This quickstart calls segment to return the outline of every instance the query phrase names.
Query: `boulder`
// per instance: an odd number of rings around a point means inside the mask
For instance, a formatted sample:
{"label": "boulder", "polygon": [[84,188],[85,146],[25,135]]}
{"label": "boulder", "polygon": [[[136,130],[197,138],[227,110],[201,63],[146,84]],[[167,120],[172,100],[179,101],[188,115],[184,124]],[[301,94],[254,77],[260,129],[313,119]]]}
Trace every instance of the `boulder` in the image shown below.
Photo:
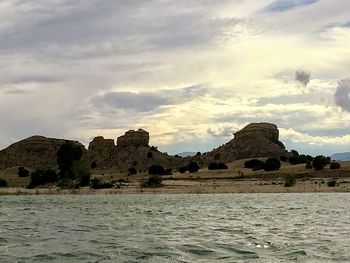
{"label": "boulder", "polygon": [[127,147],[132,146],[136,147],[143,146],[148,147],[149,145],[149,133],[146,131],[142,129],[140,129],[136,131],[132,130],[127,131],[124,135],[117,138],[117,147]]}

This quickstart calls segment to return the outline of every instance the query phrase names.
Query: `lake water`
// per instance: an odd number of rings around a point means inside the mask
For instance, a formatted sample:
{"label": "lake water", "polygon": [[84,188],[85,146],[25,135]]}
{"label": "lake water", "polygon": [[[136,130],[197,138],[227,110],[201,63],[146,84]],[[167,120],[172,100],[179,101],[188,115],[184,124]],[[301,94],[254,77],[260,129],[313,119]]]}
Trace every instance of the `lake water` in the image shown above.
{"label": "lake water", "polygon": [[227,262],[350,262],[350,194],[332,193],[310,194],[242,194],[188,195],[125,195],[103,196],[0,196],[0,262]]}

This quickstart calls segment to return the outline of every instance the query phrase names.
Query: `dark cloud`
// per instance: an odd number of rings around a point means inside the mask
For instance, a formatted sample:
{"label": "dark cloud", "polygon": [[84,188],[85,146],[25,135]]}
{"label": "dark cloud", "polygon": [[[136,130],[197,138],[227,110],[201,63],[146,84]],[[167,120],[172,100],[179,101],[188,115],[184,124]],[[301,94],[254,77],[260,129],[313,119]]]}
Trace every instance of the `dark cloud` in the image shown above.
{"label": "dark cloud", "polygon": [[309,74],[311,73],[303,70],[299,70],[301,71],[296,71],[295,74],[295,80],[301,83],[305,86],[307,86],[310,81],[311,74]]}
{"label": "dark cloud", "polygon": [[345,111],[350,112],[350,79],[344,79],[346,80],[341,80],[338,84],[338,86],[334,95],[335,103]]}
{"label": "dark cloud", "polygon": [[300,7],[307,6],[315,3],[319,1],[317,0],[279,0],[274,2],[264,9],[265,11],[270,12],[283,12]]}
{"label": "dark cloud", "polygon": [[154,92],[108,92],[100,96],[97,96],[92,99],[92,103],[97,107],[106,107],[114,109],[121,110],[140,112],[148,112],[153,111],[157,109],[162,106],[177,105],[205,95],[208,89],[200,85],[194,86],[186,87],[181,89],[173,90],[165,89]]}
{"label": "dark cloud", "polygon": [[[28,51],[47,56],[86,57],[116,54],[128,54],[161,49],[171,49],[184,47],[205,46],[225,38],[240,21],[233,18],[220,18],[209,15],[212,1],[204,1],[204,6],[199,8],[194,4],[189,2],[153,1],[149,2],[132,0],[128,1],[112,0],[77,2],[71,3],[61,0],[54,3],[33,4],[23,3],[17,3],[17,7],[26,6],[25,11],[29,8],[30,12],[22,12],[20,18],[14,18],[12,25],[0,31],[0,50]],[[60,12],[50,12],[56,9]]]}

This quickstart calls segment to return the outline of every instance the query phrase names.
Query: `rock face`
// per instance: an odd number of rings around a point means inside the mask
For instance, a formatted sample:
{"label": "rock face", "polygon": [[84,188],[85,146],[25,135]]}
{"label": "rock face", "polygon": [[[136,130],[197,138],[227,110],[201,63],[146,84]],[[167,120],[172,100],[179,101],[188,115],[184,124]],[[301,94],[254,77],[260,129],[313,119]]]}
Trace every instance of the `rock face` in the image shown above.
{"label": "rock face", "polygon": [[273,124],[267,123],[253,123],[248,125],[244,128],[234,134],[234,137],[231,141],[207,154],[206,157],[210,156],[209,157],[213,160],[219,160],[223,162],[228,162],[239,159],[263,157],[279,157],[285,155],[287,156],[288,154],[282,142],[279,141],[279,132],[277,126]]}
{"label": "rock face", "polygon": [[56,167],[57,165],[56,158],[57,152],[62,144],[66,142],[66,140],[60,139],[47,138],[42,136],[33,136],[13,144],[8,147],[0,152],[0,169],[3,169],[15,166],[23,166],[34,169],[37,168],[41,168]]}
{"label": "rock face", "polygon": [[237,132],[233,135],[236,140],[249,140],[257,137],[266,139],[275,143],[279,143],[278,138],[279,140],[279,131],[276,125],[268,123],[251,123],[241,130]]}
{"label": "rock face", "polygon": [[146,131],[142,129],[140,129],[137,131],[131,130],[127,131],[124,135],[117,138],[117,147],[124,147],[133,146],[135,147],[144,146],[148,147],[149,145],[149,133]]}
{"label": "rock face", "polygon": [[103,139],[105,138],[101,136],[97,136],[99,137],[96,137],[89,143],[88,152],[89,159],[93,162],[96,162],[97,166],[102,167],[107,167],[112,166],[117,164],[117,152],[115,144],[113,139]]}

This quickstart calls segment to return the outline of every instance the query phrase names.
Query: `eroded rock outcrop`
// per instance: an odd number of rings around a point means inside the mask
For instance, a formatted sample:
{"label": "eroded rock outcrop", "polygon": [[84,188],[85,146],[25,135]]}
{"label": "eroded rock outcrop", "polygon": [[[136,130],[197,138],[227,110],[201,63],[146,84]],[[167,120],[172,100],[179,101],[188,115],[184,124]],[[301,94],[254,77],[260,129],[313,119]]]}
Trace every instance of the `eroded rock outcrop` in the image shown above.
{"label": "eroded rock outcrop", "polygon": [[62,139],[47,138],[42,136],[33,136],[15,143],[11,145],[5,149],[0,151],[0,169],[3,169],[15,166],[23,166],[34,169],[37,168],[57,167],[57,152],[62,144],[66,142],[66,140]]}
{"label": "eroded rock outcrop", "polygon": [[97,136],[99,137],[96,137],[89,143],[88,152],[89,159],[93,162],[99,167],[109,167],[117,164],[117,152],[115,144],[113,139],[103,139],[105,138],[101,136]]}
{"label": "eroded rock outcrop", "polygon": [[279,132],[277,126],[273,124],[267,123],[251,123],[239,131],[234,134],[234,138],[229,142],[207,154],[204,156],[214,160],[219,160],[223,162],[228,162],[239,159],[262,157],[279,157],[284,155],[288,155],[282,142],[279,141]]}
{"label": "eroded rock outcrop", "polygon": [[124,135],[117,138],[117,147],[124,147],[133,146],[135,147],[144,146],[148,147],[149,145],[149,133],[146,131],[142,129],[140,129],[136,131],[132,130],[127,131]]}

